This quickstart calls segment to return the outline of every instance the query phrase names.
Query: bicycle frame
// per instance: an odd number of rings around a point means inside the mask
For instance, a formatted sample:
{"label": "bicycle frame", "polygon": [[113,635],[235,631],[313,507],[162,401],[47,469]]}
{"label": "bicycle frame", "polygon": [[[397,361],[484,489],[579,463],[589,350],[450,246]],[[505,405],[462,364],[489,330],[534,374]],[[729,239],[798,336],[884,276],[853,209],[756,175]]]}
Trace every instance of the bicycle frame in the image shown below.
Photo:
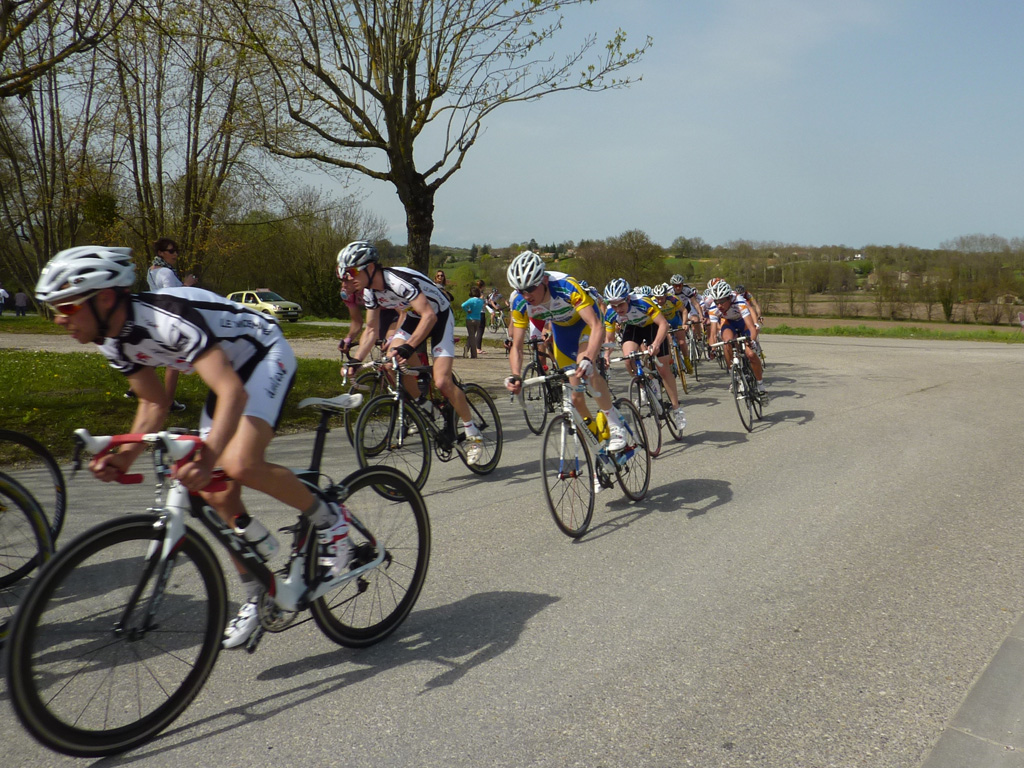
{"label": "bicycle frame", "polygon": [[[610,477],[614,475],[614,459],[607,453],[605,440],[600,440],[587,425],[574,403],[572,397],[573,391],[593,396],[588,385],[582,382],[574,386],[569,384],[569,376],[577,369],[575,364],[544,376],[528,379],[522,382],[523,387],[546,385],[553,380],[562,383],[562,403],[561,410],[563,417],[571,420],[575,426],[572,434],[574,442],[579,440],[579,435],[584,434],[599,461],[595,468],[599,473],[602,486],[610,488],[613,484]],[[621,464],[627,461],[636,446],[628,446],[617,455]],[[566,436],[563,432],[560,448],[561,452],[560,461],[564,463],[566,454]],[[569,472],[578,471],[574,466]],[[560,471],[566,471],[563,465]]]}
{"label": "bicycle frame", "polygon": [[[306,609],[310,603],[344,583],[382,564],[386,557],[385,549],[376,547],[376,540],[353,515],[352,523],[378,551],[374,559],[332,580],[314,584],[307,583],[305,576],[306,561],[315,542],[311,525],[302,516],[294,530],[295,538],[284,576],[280,577],[271,570],[252,544],[234,532],[197,493],[191,492],[172,476],[168,458],[179,461],[189,457],[199,444],[198,438],[166,432],[96,438],[82,428],[75,432],[79,445],[98,455],[124,444],[145,443],[154,449],[154,469],[157,479],[156,491],[157,505],[147,510],[155,515],[154,527],[164,531],[159,551],[150,553],[151,560],[121,619],[122,632],[127,627],[137,601],[155,573],[158,580],[146,611],[146,617],[152,617],[159,602],[162,586],[172,571],[174,554],[186,535],[188,516],[198,520],[245,570],[258,581],[281,610],[295,612]],[[215,478],[206,490],[221,490],[227,478],[222,473],[215,473]],[[125,475],[117,480],[125,485],[141,482],[142,475]],[[300,480],[315,489],[316,485],[300,475]],[[322,435],[318,434],[318,443],[322,450]],[[75,468],[80,464],[76,451]],[[150,625],[144,622],[140,629],[144,630]],[[319,453],[313,464],[319,465]]]}

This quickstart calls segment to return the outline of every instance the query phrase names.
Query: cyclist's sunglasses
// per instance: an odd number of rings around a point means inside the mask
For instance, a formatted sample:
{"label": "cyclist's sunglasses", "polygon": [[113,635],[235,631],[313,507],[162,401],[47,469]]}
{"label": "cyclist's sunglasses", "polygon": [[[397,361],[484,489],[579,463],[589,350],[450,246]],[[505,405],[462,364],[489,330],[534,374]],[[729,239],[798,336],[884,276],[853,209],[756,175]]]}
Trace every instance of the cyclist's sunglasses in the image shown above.
{"label": "cyclist's sunglasses", "polygon": [[341,280],[354,280],[357,275],[365,268],[365,264],[364,267],[351,267],[344,269],[341,273]]}
{"label": "cyclist's sunglasses", "polygon": [[531,293],[537,290],[543,286],[543,283],[538,283],[538,284],[528,287],[521,289],[521,293]]}
{"label": "cyclist's sunglasses", "polygon": [[93,292],[70,302],[55,303],[47,303],[47,305],[55,314],[66,317],[70,317],[76,314],[84,305],[87,301],[97,294]]}

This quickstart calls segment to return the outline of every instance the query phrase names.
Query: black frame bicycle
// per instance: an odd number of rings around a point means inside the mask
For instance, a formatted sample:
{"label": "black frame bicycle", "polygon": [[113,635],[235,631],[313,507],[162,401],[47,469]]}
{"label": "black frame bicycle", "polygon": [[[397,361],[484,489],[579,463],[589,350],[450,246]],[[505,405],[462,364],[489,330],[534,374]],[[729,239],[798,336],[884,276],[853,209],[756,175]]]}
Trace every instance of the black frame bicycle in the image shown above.
{"label": "black frame bicycle", "polygon": [[[195,447],[194,438],[163,432],[141,438],[155,448],[154,463],[162,504],[144,514],[121,516],[88,530],[64,548],[33,582],[9,634],[8,691],[17,716],[37,741],[63,754],[90,757],[113,754],[139,746],[168,726],[184,711],[203,686],[219,654],[227,610],[227,590],[222,568],[207,539],[186,523],[191,516],[266,588],[258,605],[260,624],[246,647],[252,653],[265,632],[280,632],[294,625],[299,612],[309,608],[316,625],[332,640],[348,647],[364,647],[384,639],[402,623],[419,597],[429,564],[430,528],[425,501],[407,477],[387,467],[361,468],[335,484],[318,471],[331,411],[344,406],[346,396],[329,400],[311,399],[299,404],[322,408],[311,467],[298,475],[314,494],[346,506],[351,518],[352,559],[345,575],[329,581],[314,530],[305,516],[284,530],[292,532],[292,549],[286,565],[275,573],[251,544],[228,527],[212,509],[170,477],[171,461],[185,459]],[[138,435],[95,438],[80,430],[81,441],[97,451],[140,440]]]}
{"label": "black frame bicycle", "polygon": [[[389,392],[379,395],[364,404],[355,425],[355,448],[359,466],[383,465],[395,467],[410,477],[418,489],[423,488],[429,475],[433,453],[443,462],[448,462],[457,455],[474,474],[484,475],[491,473],[498,465],[503,449],[503,430],[499,414],[491,396],[478,384],[462,382],[453,374],[456,385],[465,393],[474,422],[483,437],[482,458],[474,465],[467,462],[464,444],[466,438],[461,422],[453,406],[434,385],[430,366],[414,366],[400,369],[402,375],[397,383],[388,386]],[[425,376],[426,400],[421,404],[407,392],[401,380],[408,373],[415,373],[422,380]]]}

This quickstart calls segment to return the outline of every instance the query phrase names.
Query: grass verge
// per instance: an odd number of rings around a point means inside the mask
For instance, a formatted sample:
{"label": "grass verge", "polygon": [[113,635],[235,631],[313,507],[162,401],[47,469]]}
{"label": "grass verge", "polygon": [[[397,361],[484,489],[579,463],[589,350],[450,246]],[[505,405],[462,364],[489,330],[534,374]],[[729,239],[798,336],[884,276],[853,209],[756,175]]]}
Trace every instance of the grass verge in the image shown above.
{"label": "grass verge", "polygon": [[[94,434],[117,434],[129,431],[135,411],[135,401],[123,397],[128,385],[123,376],[107,366],[103,359],[92,353],[67,353],[0,350],[0,423],[7,428],[30,434],[49,448],[61,462],[71,457],[73,430],[82,426]],[[300,411],[296,406],[303,397],[331,397],[340,393],[338,364],[331,360],[300,359],[292,393],[287,399],[280,432],[291,432],[315,427],[319,413],[311,409]],[[206,397],[207,388],[197,375],[179,377],[176,398],[187,405],[187,411],[168,415],[167,427],[195,428]],[[0,453],[0,468],[11,458]]]}
{"label": "grass verge", "polygon": [[984,327],[960,331],[949,331],[924,328],[917,326],[908,326],[896,325],[884,328],[869,327],[864,325],[850,326],[831,326],[818,328],[781,325],[762,328],[762,333],[778,335],[829,336],[913,339],[956,341],[978,341],[1008,343],[1024,343],[1024,334],[1012,329]]}

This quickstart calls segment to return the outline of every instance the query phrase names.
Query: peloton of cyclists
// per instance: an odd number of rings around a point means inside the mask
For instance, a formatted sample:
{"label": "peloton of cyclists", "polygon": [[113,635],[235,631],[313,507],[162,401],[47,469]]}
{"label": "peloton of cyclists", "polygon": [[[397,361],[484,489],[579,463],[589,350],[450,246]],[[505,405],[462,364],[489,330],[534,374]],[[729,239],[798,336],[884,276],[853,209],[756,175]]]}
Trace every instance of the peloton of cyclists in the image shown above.
{"label": "peloton of cyclists", "polygon": [[[608,447],[609,452],[621,451],[626,445],[626,432],[620,416],[613,406],[607,381],[596,373],[594,362],[600,353],[604,338],[604,328],[591,297],[575,278],[559,272],[548,272],[542,257],[531,251],[524,251],[513,260],[507,271],[508,282],[514,291],[511,297],[511,329],[512,345],[509,357],[511,375],[505,380],[506,388],[513,394],[518,394],[522,387],[523,347],[531,317],[548,321],[551,325],[554,360],[559,367],[576,366],[575,371],[569,378],[570,387],[575,387],[585,379],[593,391],[598,405],[607,418],[610,432]],[[573,403],[582,416],[590,415],[582,392],[573,391]],[[581,337],[589,332],[586,346],[582,346]]]}
{"label": "peloton of cyclists", "polygon": [[686,415],[679,403],[676,379],[672,372],[671,359],[668,344],[669,323],[653,300],[647,297],[631,295],[630,287],[624,279],[618,278],[609,282],[604,291],[604,297],[608,305],[604,318],[606,334],[613,334],[617,323],[621,327],[622,339],[622,352],[627,355],[642,349],[654,351],[658,364],[659,374],[672,405],[670,416],[680,431],[686,428]]}
{"label": "peloton of cyclists", "polygon": [[[757,341],[758,331],[751,313],[745,302],[735,294],[729,284],[718,278],[713,278],[708,287],[708,295],[712,303],[709,313],[710,343],[714,344],[720,341],[729,341],[738,335],[748,336],[752,341]],[[747,345],[744,350],[745,354],[751,365],[757,384],[758,394],[765,394],[765,388],[762,380],[763,372],[761,362],[752,345]]]}

